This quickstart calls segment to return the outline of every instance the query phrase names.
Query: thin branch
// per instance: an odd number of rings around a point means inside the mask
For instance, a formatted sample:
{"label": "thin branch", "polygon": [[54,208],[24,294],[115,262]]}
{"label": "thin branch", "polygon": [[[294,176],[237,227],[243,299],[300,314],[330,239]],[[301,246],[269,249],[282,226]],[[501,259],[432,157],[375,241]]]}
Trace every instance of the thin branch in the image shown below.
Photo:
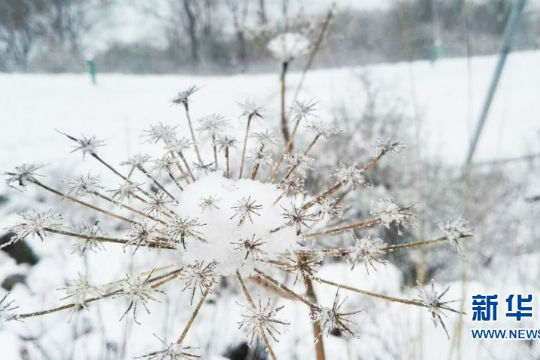
{"label": "thin branch", "polygon": [[181,344],[185,338],[192,325],[200,310],[206,298],[210,291],[210,287],[207,287],[205,291],[202,295],[188,322],[184,328],[182,332],[182,333],[177,341],[177,343]]}
{"label": "thin branch", "polygon": [[250,114],[248,117],[246,127],[242,152],[240,165],[239,174],[238,178],[241,178],[243,174],[244,165],[245,161],[247,146],[247,144],[251,122],[254,115]]}

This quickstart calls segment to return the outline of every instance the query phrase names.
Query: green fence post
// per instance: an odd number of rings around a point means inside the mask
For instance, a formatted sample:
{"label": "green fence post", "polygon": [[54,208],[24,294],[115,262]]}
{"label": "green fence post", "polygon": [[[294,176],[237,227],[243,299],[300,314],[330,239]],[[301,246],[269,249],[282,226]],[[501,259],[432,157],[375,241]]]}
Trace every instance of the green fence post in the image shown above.
{"label": "green fence post", "polygon": [[93,60],[88,60],[87,63],[88,70],[90,74],[93,86],[94,84],[95,86],[97,82],[96,79],[95,65]]}

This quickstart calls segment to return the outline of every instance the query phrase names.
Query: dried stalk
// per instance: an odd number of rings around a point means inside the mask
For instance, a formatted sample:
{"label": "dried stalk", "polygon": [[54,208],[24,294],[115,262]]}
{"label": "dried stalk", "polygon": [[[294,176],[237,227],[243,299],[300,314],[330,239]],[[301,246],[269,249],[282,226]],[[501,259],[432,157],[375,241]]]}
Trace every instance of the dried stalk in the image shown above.
{"label": "dried stalk", "polygon": [[255,114],[249,114],[248,117],[246,127],[242,152],[240,165],[239,174],[238,178],[241,178],[243,174],[244,165],[245,161],[247,146],[247,144],[249,133],[251,122],[254,115]]}
{"label": "dried stalk", "polygon": [[202,295],[188,322],[186,325],[177,341],[177,343],[181,344],[184,340],[193,323],[199,312],[205,300],[211,289],[208,287]]}

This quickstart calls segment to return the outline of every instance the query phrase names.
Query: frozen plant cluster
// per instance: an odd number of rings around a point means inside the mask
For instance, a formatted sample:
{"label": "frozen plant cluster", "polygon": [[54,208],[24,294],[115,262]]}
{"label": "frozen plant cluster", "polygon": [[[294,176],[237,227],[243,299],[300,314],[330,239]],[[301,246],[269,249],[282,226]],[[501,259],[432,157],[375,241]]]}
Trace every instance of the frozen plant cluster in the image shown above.
{"label": "frozen plant cluster", "polygon": [[[92,174],[78,175],[64,182],[66,188],[55,188],[43,178],[40,165],[22,165],[5,173],[9,186],[23,188],[31,186],[53,194],[63,201],[69,201],[95,214],[97,218],[107,218],[116,222],[122,234],[106,236],[96,221],[75,229],[65,225],[62,215],[52,211],[22,213],[22,220],[8,229],[16,235],[3,247],[24,239],[36,237],[42,241],[53,241],[48,237],[73,239],[77,255],[87,255],[111,246],[123,246],[127,257],[143,248],[149,251],[169,252],[176,262],[157,266],[141,273],[119,274],[117,281],[106,284],[93,284],[83,275],[67,284],[62,306],[35,312],[14,313],[14,303],[5,296],[0,302],[1,321],[23,320],[65,310],[75,313],[87,309],[94,302],[109,299],[124,299],[127,305],[120,317],[133,316],[136,322],[145,322],[141,314],[150,313],[150,303],[159,302],[164,293],[177,290],[185,291],[190,295],[193,312],[175,344],[162,343],[163,348],[140,356],[151,359],[187,359],[199,356],[191,345],[186,345],[186,338],[206,300],[223,276],[234,280],[245,299],[245,313],[238,321],[241,328],[246,330],[251,341],[257,338],[264,344],[270,358],[275,359],[272,343],[278,341],[283,327],[289,325],[288,319],[282,319],[272,297],[283,296],[306,305],[311,315],[316,351],[320,353],[324,336],[337,329],[346,336],[357,337],[355,317],[360,317],[360,309],[346,311],[344,291],[429,309],[436,322],[442,323],[442,310],[451,310],[440,294],[420,287],[420,300],[402,299],[370,292],[318,276],[318,270],[327,257],[347,259],[352,267],[362,263],[367,270],[385,262],[384,257],[390,252],[447,242],[454,245],[471,234],[461,221],[444,226],[442,237],[393,245],[363,233],[378,226],[403,228],[414,224],[414,215],[410,206],[401,206],[386,197],[375,203],[369,219],[348,219],[339,204],[343,198],[368,185],[366,174],[388,155],[402,148],[398,142],[378,143],[373,157],[364,165],[342,164],[323,188],[309,194],[304,187],[314,160],[310,155],[311,149],[322,141],[341,134],[339,130],[312,119],[315,109],[314,103],[297,103],[291,108],[294,130],[283,144],[269,131],[253,132],[253,122],[263,117],[262,107],[248,100],[242,106],[243,137],[235,140],[228,132],[231,126],[227,119],[217,114],[205,116],[196,123],[191,116],[192,97],[199,91],[193,86],[181,92],[173,100],[185,115],[186,133],[180,133],[175,125],[156,124],[144,133],[147,142],[160,145],[163,151],[157,159],[145,154],[138,154],[121,163],[122,169],[110,163],[102,152],[104,142],[94,137],[77,137],[63,133],[75,145],[73,150],[98,163],[118,178],[119,184],[106,185]],[[333,304],[319,304],[313,289],[314,282],[337,288]],[[340,248],[325,248],[320,240],[344,233],[352,246]],[[311,130],[312,139],[307,147],[292,146],[297,130]],[[301,39],[285,38],[279,40],[278,49]],[[293,287],[302,284],[306,287],[306,295]],[[289,57],[299,50],[288,49]]]}

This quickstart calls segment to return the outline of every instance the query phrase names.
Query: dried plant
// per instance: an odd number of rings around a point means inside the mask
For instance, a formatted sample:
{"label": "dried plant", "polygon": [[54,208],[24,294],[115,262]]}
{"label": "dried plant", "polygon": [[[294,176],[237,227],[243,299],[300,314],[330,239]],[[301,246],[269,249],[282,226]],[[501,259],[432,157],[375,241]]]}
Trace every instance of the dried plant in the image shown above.
{"label": "dried plant", "polygon": [[[280,337],[281,327],[288,323],[276,316],[281,307],[274,307],[274,301],[254,298],[246,280],[272,294],[303,303],[309,308],[312,317],[317,359],[324,359],[323,335],[335,329],[347,336],[357,337],[354,318],[360,316],[358,310],[344,311],[346,299],[340,295],[346,291],[387,301],[428,308],[436,323],[442,323],[443,310],[452,310],[433,287],[420,290],[420,299],[404,299],[371,292],[318,277],[318,271],[325,258],[334,257],[375,269],[388,253],[446,242],[457,248],[460,240],[472,235],[462,221],[442,225],[443,235],[433,239],[390,245],[361,232],[380,226],[408,227],[414,224],[414,215],[410,206],[402,206],[387,198],[375,203],[369,219],[347,220],[336,199],[349,196],[368,184],[366,174],[389,154],[402,148],[398,142],[376,143],[374,157],[362,166],[341,164],[335,173],[336,180],[315,193],[308,193],[304,188],[312,159],[307,155],[319,140],[340,134],[339,130],[311,119],[314,115],[313,103],[296,103],[297,126],[302,119],[308,120],[309,128],[315,132],[314,139],[305,150],[291,153],[290,138],[286,137],[281,152],[273,155],[274,167],[264,167],[270,155],[246,157],[248,144],[253,145],[257,154],[268,150],[277,142],[269,132],[250,134],[251,120],[264,117],[260,106],[248,101],[242,105],[242,115],[247,121],[237,172],[231,158],[235,141],[230,135],[223,134],[226,122],[219,114],[202,118],[200,127],[195,127],[190,116],[190,103],[198,88],[191,87],[172,101],[182,106],[187,118],[190,140],[180,136],[176,127],[160,124],[151,127],[145,134],[149,142],[163,144],[163,154],[153,161],[149,155],[137,155],[127,160],[128,174],[123,173],[104,159],[101,153],[103,142],[93,137],[76,137],[65,134],[84,157],[91,157],[120,179],[120,183],[107,186],[91,175],[77,177],[67,182],[67,190],[55,189],[36,174],[42,168],[37,165],[22,165],[6,173],[8,185],[21,187],[34,186],[117,223],[116,229],[125,229],[124,235],[110,236],[103,234],[97,222],[84,225],[80,231],[70,229],[55,211],[33,212],[22,215],[23,220],[9,229],[16,234],[8,244],[35,236],[43,240],[49,236],[73,238],[78,255],[102,249],[106,244],[123,246],[127,257],[142,248],[177,253],[182,262],[154,268],[139,274],[123,274],[118,281],[101,285],[90,284],[84,276],[68,284],[64,300],[69,302],[54,308],[36,312],[13,314],[14,304],[4,296],[0,302],[0,319],[6,321],[27,319],[64,310],[81,311],[95,302],[110,298],[127,298],[127,307],[121,317],[132,315],[138,322],[140,309],[150,312],[150,304],[159,301],[162,294],[176,287],[188,292],[192,302],[198,298],[188,322],[175,343],[162,345],[163,349],[141,356],[148,359],[190,359],[199,356],[184,341],[205,301],[221,277],[235,277],[246,300],[245,313],[239,323],[248,333],[251,340],[257,338],[264,343],[271,359],[277,358],[271,344]],[[338,288],[333,304],[326,306],[318,302],[313,282]],[[344,233],[351,234],[349,247],[324,248],[319,240]],[[295,284],[298,280],[306,286],[306,296],[273,277],[276,272],[293,275]],[[209,164],[202,160],[209,154],[214,158]],[[249,173],[242,171],[250,163],[253,170]],[[279,168],[282,160],[289,164],[283,169]],[[136,174],[146,182],[134,180]]]}

